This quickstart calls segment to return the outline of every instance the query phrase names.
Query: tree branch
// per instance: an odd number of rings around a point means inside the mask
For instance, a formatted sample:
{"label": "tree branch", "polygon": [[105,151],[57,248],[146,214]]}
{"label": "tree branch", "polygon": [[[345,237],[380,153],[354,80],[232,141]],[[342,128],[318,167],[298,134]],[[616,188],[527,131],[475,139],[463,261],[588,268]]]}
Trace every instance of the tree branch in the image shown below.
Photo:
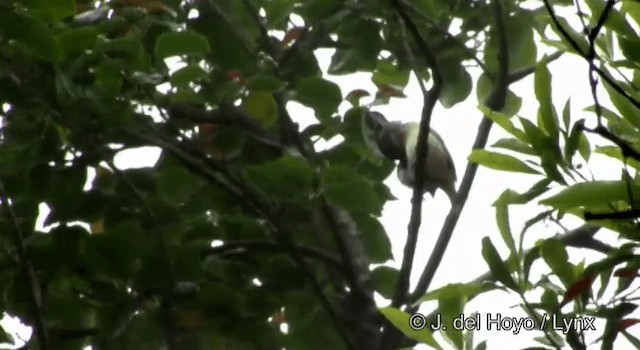
{"label": "tree branch", "polygon": [[[413,297],[411,301],[415,301],[415,296],[425,294],[439,266],[445,251],[452,236],[455,227],[466,202],[478,168],[478,165],[474,163],[469,163],[466,169],[458,192],[452,204],[452,208],[446,218],[433,251],[413,293]],[[492,93],[488,98],[486,103],[488,107],[495,111],[501,110],[505,104],[508,85],[508,75],[509,69],[508,46],[501,2],[497,1],[494,4],[496,15],[496,31],[498,36],[500,49],[498,58],[500,67],[495,87]],[[492,121],[488,118],[484,117],[480,124],[473,149],[481,149],[485,147],[492,124]]]}
{"label": "tree branch", "polygon": [[13,205],[10,200],[5,191],[4,182],[0,180],[0,199],[4,214],[7,221],[11,226],[13,239],[17,255],[19,265],[23,276],[27,279],[29,295],[29,306],[31,310],[31,317],[33,317],[36,337],[39,349],[44,350],[49,349],[49,336],[44,323],[42,302],[43,298],[42,289],[35,269],[28,258],[25,243],[25,238],[20,226],[19,220],[14,212]]}

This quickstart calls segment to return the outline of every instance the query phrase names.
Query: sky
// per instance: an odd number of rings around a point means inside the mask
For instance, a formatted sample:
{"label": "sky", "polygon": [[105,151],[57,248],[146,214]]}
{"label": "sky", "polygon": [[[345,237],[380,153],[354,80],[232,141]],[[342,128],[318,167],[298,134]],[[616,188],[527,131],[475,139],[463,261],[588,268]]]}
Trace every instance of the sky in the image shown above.
{"label": "sky", "polygon": [[[481,167],[477,174],[466,204],[430,290],[452,283],[470,281],[489,270],[481,254],[481,239],[488,235],[504,259],[509,252],[501,239],[495,221],[495,211],[492,204],[507,187],[522,193],[541,178],[537,176],[497,171]],[[443,138],[451,154],[460,180],[467,165],[467,159],[482,115],[477,108],[478,104],[474,90],[467,100],[449,109],[437,105],[430,124]],[[587,125],[595,120],[594,114],[582,110],[593,103],[589,89],[587,64],[580,58],[566,54],[548,66],[552,75],[553,102],[559,113],[567,98],[571,97],[572,119],[587,118]],[[398,199],[386,203],[381,220],[391,240],[395,259],[386,265],[400,268],[410,215],[412,191],[399,183],[394,172],[385,182]],[[450,208],[448,197],[439,190],[433,199],[427,194],[423,203],[423,213],[412,278],[413,286],[427,261],[443,222]],[[407,122],[420,120],[422,105],[422,95],[413,74],[405,92],[407,98],[392,98],[388,105],[372,108],[386,115],[388,120]],[[466,305],[465,314],[479,312],[482,318],[499,313],[503,316],[521,317],[526,315],[517,307],[519,300],[514,294],[497,291],[478,297]],[[530,339],[541,336],[542,332],[524,331],[516,336],[510,331],[487,331],[486,326],[475,334],[476,341],[487,340],[487,349],[510,348],[522,348],[535,345]],[[516,94],[523,98],[519,115],[534,121],[538,105],[533,92],[533,75],[511,86]],[[116,165],[121,168],[152,166],[158,154],[157,150],[145,148],[123,152],[116,159]],[[363,89],[375,96],[376,87],[371,81],[371,74],[359,73],[343,76],[324,76],[340,85],[344,97],[350,90]],[[588,165],[596,179],[619,179],[621,170],[620,163],[593,153]],[[546,208],[534,204],[510,206],[511,230],[519,233],[524,222]],[[552,223],[541,223],[533,227],[527,234],[524,247],[532,247],[537,239],[547,238],[561,232],[561,228]],[[312,110],[292,101],[287,107],[302,128],[315,121]],[[569,249],[570,261],[574,264],[584,260],[588,263],[603,256],[586,250]],[[24,340],[30,336],[31,330],[6,316],[0,323],[18,332]],[[323,71],[328,67],[332,51],[324,49],[316,52]],[[602,230],[595,237],[614,245],[618,236],[610,231]],[[490,135],[488,145],[509,134],[494,126]],[[569,230],[582,224],[582,220],[567,216],[562,222]],[[615,349],[633,349],[631,345],[619,335]],[[533,272],[549,271],[545,264],[539,262],[534,265]],[[426,314],[434,309],[435,303],[425,303],[420,311]],[[591,146],[608,144],[590,134]],[[601,334],[604,324],[596,323],[598,329],[589,339],[593,340]],[[318,143],[319,148],[330,146],[341,140],[337,139]],[[600,98],[604,106],[611,106],[605,93],[600,89]],[[339,113],[343,115],[350,106],[346,101],[340,106]],[[441,336],[436,336],[442,346],[453,349]],[[480,73],[479,69],[470,69],[475,82]],[[389,302],[378,297],[379,306],[386,306]],[[530,298],[538,297],[540,293],[529,293]],[[640,326],[636,325],[629,332],[637,332]],[[640,317],[637,312],[630,317]],[[416,349],[428,349],[425,345]],[[371,102],[364,97],[364,103]]]}

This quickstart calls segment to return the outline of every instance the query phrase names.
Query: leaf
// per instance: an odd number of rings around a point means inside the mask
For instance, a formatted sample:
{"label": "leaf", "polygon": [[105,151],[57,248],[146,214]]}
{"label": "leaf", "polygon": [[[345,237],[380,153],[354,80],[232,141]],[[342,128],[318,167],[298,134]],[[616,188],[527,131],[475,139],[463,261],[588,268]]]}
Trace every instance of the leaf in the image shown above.
{"label": "leaf", "polygon": [[522,130],[517,128],[511,121],[511,117],[503,113],[493,111],[484,105],[480,105],[478,108],[486,117],[490,119],[509,133],[514,136],[521,141],[528,142],[527,136]]}
{"label": "leaf", "polygon": [[52,33],[48,25],[36,18],[24,13],[18,13],[5,9],[0,11],[0,32],[8,39],[13,39],[23,44],[37,57],[52,63],[58,63],[62,57],[62,50]]}
{"label": "leaf", "polygon": [[337,109],[342,100],[342,94],[340,88],[334,83],[324,79],[316,77],[309,77],[301,80],[295,87],[293,98],[303,104],[314,109],[316,115],[321,121],[330,118]]}
{"label": "leaf", "polygon": [[308,163],[303,159],[299,157],[289,156],[285,156],[276,160],[257,165],[247,166],[244,172],[249,182],[266,195],[285,201],[308,201],[312,188],[312,171]]}
{"label": "leaf", "polygon": [[342,165],[336,165],[324,169],[323,174],[323,184],[328,199],[336,205],[350,212],[359,213],[380,213],[384,201],[379,198],[374,189],[371,181],[361,175],[355,169]]}
{"label": "leaf", "polygon": [[254,118],[261,122],[263,125],[268,126],[272,125],[277,121],[278,115],[278,108],[275,100],[271,94],[263,92],[253,92],[243,99],[242,107]]}
{"label": "leaf", "polygon": [[439,67],[443,79],[443,83],[440,94],[438,97],[444,108],[449,108],[460,102],[465,100],[472,90],[472,80],[470,75],[459,62],[454,59],[447,59],[440,62]]}
{"label": "leaf", "polygon": [[[623,117],[624,118],[633,125],[636,129],[640,129],[640,110],[629,101],[625,97],[621,95],[611,87],[608,83],[603,83],[604,86],[613,104]],[[619,86],[624,84],[616,82]]]}
{"label": "leaf", "polygon": [[539,172],[533,169],[520,160],[510,155],[502,154],[480,149],[472,151],[468,158],[470,162],[476,163],[491,169],[514,172],[520,172],[532,174],[539,174]]}
{"label": "leaf", "polygon": [[[548,205],[558,209],[569,209],[579,207],[588,207],[609,205],[612,202],[628,199],[627,187],[625,181],[591,181],[576,184],[564,189],[557,194],[540,201],[541,204]],[[632,183],[634,197],[640,193]]]}
{"label": "leaf", "polygon": [[29,14],[39,18],[49,24],[55,23],[72,16],[75,14],[75,2],[72,0],[58,0],[54,1],[25,1]]}
{"label": "leaf", "polygon": [[540,106],[538,112],[541,121],[540,125],[546,134],[556,139],[559,132],[558,121],[553,105],[552,98],[552,94],[551,75],[545,63],[536,66],[534,80],[535,94]]}
{"label": "leaf", "polygon": [[565,147],[565,158],[566,162],[571,163],[573,157],[578,149],[580,142],[580,137],[583,133],[582,129],[584,125],[584,119],[581,119],[575,123],[570,131],[569,136],[566,142]]}
{"label": "leaf", "polygon": [[371,280],[374,286],[376,291],[386,298],[390,299],[393,297],[399,277],[399,272],[397,269],[387,266],[380,266],[371,271]]}
{"label": "leaf", "polygon": [[392,60],[379,60],[375,69],[372,76],[372,82],[377,86],[383,85],[396,86],[403,88],[408,84],[410,74],[409,70],[401,69],[395,65]]}
{"label": "leaf", "polygon": [[286,85],[284,82],[273,76],[267,75],[257,75],[249,79],[247,83],[247,87],[250,91],[254,91],[272,93],[282,90]]}
{"label": "leaf", "polygon": [[534,151],[532,147],[528,144],[516,138],[503,138],[493,143],[492,147],[498,148],[502,148],[516,152],[531,155],[538,155]]}
{"label": "leaf", "polygon": [[500,234],[503,240],[507,246],[511,254],[515,256],[517,252],[514,239],[511,231],[509,219],[508,203],[507,197],[504,192],[499,198],[494,205],[496,209],[496,220]]}
{"label": "leaf", "polygon": [[569,258],[565,247],[563,243],[556,239],[546,239],[540,247],[540,252],[544,261],[548,264],[554,274],[556,274],[566,287],[567,286],[574,281],[574,274],[572,265],[568,262]]}
{"label": "leaf", "polygon": [[189,200],[189,199],[197,190],[196,182],[192,175],[187,172],[184,167],[174,166],[176,167],[169,167],[160,171],[158,182],[158,195],[168,204],[177,207]]}
{"label": "leaf", "polygon": [[433,334],[425,324],[425,328],[419,330],[415,330],[410,327],[410,322],[411,316],[403,311],[391,307],[379,308],[379,312],[383,314],[395,327],[408,337],[417,341],[428,345],[436,349],[442,349],[442,348],[433,337]]}
{"label": "leaf", "polygon": [[515,291],[519,290],[518,289],[517,285],[508,270],[505,264],[499,255],[497,251],[488,236],[482,239],[482,254],[484,259],[487,263],[495,279],[503,284],[507,287]]}
{"label": "leaf", "polygon": [[170,81],[173,86],[186,86],[190,83],[203,79],[207,78],[207,72],[203,68],[196,64],[190,64],[176,71],[171,74]]}
{"label": "leaf", "polygon": [[581,294],[586,292],[590,290],[592,284],[595,279],[596,275],[588,275],[572,284],[568,288],[564,294],[563,300],[558,307],[558,310]]}
{"label": "leaf", "polygon": [[155,53],[158,58],[162,59],[173,56],[192,55],[202,56],[210,51],[209,43],[205,37],[198,33],[193,31],[185,31],[181,32],[171,32],[161,34],[158,38],[155,45]]}
{"label": "leaf", "polygon": [[64,31],[57,36],[58,41],[64,53],[64,57],[67,59],[74,55],[93,49],[96,44],[98,33],[94,27],[83,27],[81,28],[70,28]]}
{"label": "leaf", "polygon": [[352,216],[356,223],[358,229],[359,237],[366,252],[370,263],[383,263],[393,258],[389,237],[385,229],[377,219],[368,215],[358,215],[354,214]]}

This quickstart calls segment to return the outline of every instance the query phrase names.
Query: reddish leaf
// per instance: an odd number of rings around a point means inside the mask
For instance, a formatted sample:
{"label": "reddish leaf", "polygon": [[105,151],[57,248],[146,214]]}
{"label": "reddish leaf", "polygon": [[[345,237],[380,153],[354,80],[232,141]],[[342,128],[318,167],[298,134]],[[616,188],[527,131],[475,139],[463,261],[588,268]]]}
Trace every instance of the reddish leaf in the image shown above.
{"label": "reddish leaf", "polygon": [[377,94],[386,97],[405,97],[407,96],[403,93],[402,89],[389,85],[385,84],[381,84],[379,85],[378,86],[378,90]]}
{"label": "reddish leaf", "polygon": [[558,307],[558,310],[584,292],[589,290],[592,284],[595,279],[596,274],[587,276],[571,285],[568,289],[564,294],[563,300]]}
{"label": "reddish leaf", "polygon": [[355,106],[359,105],[359,101],[362,97],[369,96],[371,95],[366,90],[360,89],[355,89],[348,93],[345,99]]}
{"label": "reddish leaf", "polygon": [[622,331],[638,323],[640,323],[640,319],[621,319],[618,324],[618,330],[621,331]]}
{"label": "reddish leaf", "polygon": [[624,268],[622,268],[617,270],[614,272],[614,276],[624,278],[634,278],[639,276],[638,270],[634,268],[628,267]]}
{"label": "reddish leaf", "polygon": [[288,45],[299,38],[302,33],[304,29],[303,27],[293,27],[286,32],[281,44],[284,47]]}
{"label": "reddish leaf", "polygon": [[231,70],[227,72],[227,76],[229,79],[238,83],[241,85],[243,85],[245,84],[245,80],[243,75],[241,71],[237,70]]}

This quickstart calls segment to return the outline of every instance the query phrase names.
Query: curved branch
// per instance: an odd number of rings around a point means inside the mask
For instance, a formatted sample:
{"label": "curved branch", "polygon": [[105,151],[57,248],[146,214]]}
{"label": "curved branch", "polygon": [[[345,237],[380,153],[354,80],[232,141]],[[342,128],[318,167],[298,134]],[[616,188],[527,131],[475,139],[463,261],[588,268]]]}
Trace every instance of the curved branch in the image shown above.
{"label": "curved branch", "polygon": [[[417,285],[414,291],[411,301],[415,301],[416,295],[422,295],[426,292],[444,255],[445,251],[452,236],[455,227],[466,202],[478,168],[478,165],[474,163],[469,163],[465,171],[458,193],[455,197],[450,211],[446,218],[433,251],[420,277]],[[487,106],[493,110],[497,111],[503,108],[506,100],[506,96],[508,85],[509,60],[508,55],[508,45],[502,7],[500,1],[494,2],[496,17],[496,30],[498,37],[500,50],[498,58],[500,66],[496,83],[494,90],[486,102]],[[487,142],[488,136],[493,123],[489,118],[484,117],[480,124],[475,142],[472,149],[480,149],[484,148]]]}

